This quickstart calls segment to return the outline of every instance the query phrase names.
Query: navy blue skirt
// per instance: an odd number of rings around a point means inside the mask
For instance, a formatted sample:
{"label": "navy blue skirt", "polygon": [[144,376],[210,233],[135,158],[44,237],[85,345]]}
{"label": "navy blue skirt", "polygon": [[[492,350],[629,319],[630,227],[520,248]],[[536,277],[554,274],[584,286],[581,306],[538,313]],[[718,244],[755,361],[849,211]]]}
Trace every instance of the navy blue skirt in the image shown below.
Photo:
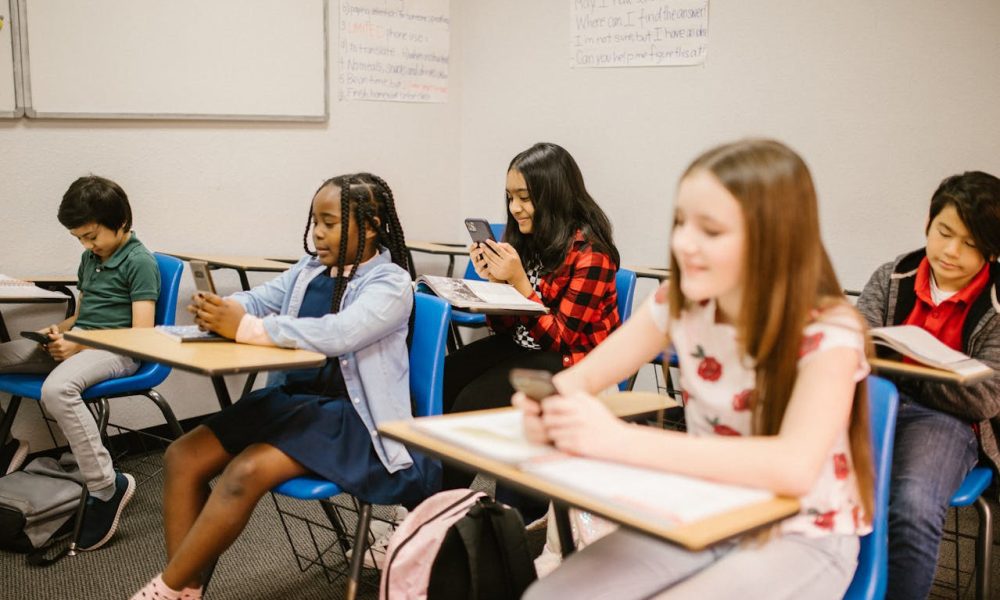
{"label": "navy blue skirt", "polygon": [[335,483],[345,491],[364,501],[375,504],[401,504],[411,507],[440,490],[441,464],[417,452],[409,451],[414,462],[411,467],[390,474],[383,465],[375,451],[367,428],[346,397],[331,398],[321,395],[290,393],[280,385],[252,392],[231,406],[203,422],[216,436],[227,453],[236,455],[253,443],[266,443],[274,446],[320,477]]}

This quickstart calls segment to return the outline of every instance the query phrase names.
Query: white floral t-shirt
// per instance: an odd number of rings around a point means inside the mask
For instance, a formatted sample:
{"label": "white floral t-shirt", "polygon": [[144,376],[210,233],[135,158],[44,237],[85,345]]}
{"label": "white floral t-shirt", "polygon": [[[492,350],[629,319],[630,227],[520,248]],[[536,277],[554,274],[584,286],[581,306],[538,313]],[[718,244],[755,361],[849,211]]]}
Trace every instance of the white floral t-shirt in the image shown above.
{"label": "white floral t-shirt", "polygon": [[[711,301],[681,313],[680,319],[671,322],[667,304],[657,302],[651,298],[652,314],[659,328],[670,336],[679,360],[682,390],[688,434],[697,436],[716,435],[739,436],[751,435],[751,398],[755,385],[755,375],[751,358],[739,354],[735,328],[731,325],[716,323],[716,304]],[[864,513],[857,487],[846,427],[835,441],[818,480],[810,491],[800,499],[801,507],[799,514],[781,522],[781,532],[817,536],[833,533],[863,536],[872,529],[862,519]],[[864,353],[864,338],[858,323],[850,314],[825,314],[805,328],[800,351],[799,366],[817,358],[827,349],[842,347],[857,349],[858,367],[854,375],[855,382],[861,382],[870,372]]]}

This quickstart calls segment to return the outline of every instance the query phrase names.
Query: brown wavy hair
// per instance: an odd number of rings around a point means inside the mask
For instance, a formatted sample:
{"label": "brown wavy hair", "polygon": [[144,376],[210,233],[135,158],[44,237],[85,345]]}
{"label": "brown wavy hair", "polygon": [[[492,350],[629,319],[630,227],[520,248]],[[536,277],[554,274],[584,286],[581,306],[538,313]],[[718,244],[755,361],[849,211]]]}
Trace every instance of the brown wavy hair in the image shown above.
{"label": "brown wavy hair", "polygon": [[[738,317],[737,332],[742,352],[754,360],[756,377],[752,406],[752,427],[754,435],[776,435],[779,431],[797,376],[797,363],[804,329],[816,311],[848,305],[820,237],[816,194],[811,176],[804,161],[791,148],[772,140],[749,139],[722,145],[703,153],[686,169],[683,178],[700,171],[714,176],[740,204],[745,218],[745,272],[749,275]],[[856,385],[849,427],[849,440],[862,504],[869,521],[873,513],[874,475],[870,439],[867,385]],[[672,316],[678,318],[682,309],[690,304],[681,291],[681,274],[676,258],[671,255],[670,304]],[[859,328],[865,328],[859,317]]]}

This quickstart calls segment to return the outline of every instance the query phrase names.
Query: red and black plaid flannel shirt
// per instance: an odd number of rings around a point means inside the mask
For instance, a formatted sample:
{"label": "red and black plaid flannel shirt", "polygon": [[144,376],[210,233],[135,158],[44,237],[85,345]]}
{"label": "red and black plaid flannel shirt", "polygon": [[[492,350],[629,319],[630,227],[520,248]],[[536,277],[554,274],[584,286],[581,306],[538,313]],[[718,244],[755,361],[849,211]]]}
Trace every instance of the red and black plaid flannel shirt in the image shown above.
{"label": "red and black plaid flannel shirt", "polygon": [[538,316],[488,316],[488,322],[493,331],[513,333],[516,325],[523,324],[543,350],[559,352],[563,355],[563,365],[567,367],[576,363],[598,344],[607,338],[620,323],[617,307],[616,267],[609,255],[596,252],[580,231],[576,236],[562,265],[539,279],[539,292],[533,293],[529,299],[547,306],[550,313]]}

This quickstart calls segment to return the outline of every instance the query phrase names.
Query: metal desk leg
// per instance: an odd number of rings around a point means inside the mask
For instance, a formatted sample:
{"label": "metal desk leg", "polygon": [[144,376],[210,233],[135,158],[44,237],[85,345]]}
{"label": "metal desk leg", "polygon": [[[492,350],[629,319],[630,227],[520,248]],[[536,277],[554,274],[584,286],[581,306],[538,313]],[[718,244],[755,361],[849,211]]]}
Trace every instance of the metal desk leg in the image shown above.
{"label": "metal desk leg", "polygon": [[232,404],[231,398],[223,376],[212,376],[211,379],[219,402],[220,408],[224,409]]}
{"label": "metal desk leg", "polygon": [[572,535],[572,531],[569,517],[568,508],[562,505],[554,504],[554,512],[562,556],[567,557],[575,551],[575,546]]}
{"label": "metal desk leg", "polygon": [[455,255],[449,254],[448,257],[449,265],[448,263],[447,275],[449,278],[453,277],[454,273],[455,259]]}
{"label": "metal desk leg", "polygon": [[0,343],[5,343],[11,341],[11,340],[2,315],[2,312],[0,312]]}

